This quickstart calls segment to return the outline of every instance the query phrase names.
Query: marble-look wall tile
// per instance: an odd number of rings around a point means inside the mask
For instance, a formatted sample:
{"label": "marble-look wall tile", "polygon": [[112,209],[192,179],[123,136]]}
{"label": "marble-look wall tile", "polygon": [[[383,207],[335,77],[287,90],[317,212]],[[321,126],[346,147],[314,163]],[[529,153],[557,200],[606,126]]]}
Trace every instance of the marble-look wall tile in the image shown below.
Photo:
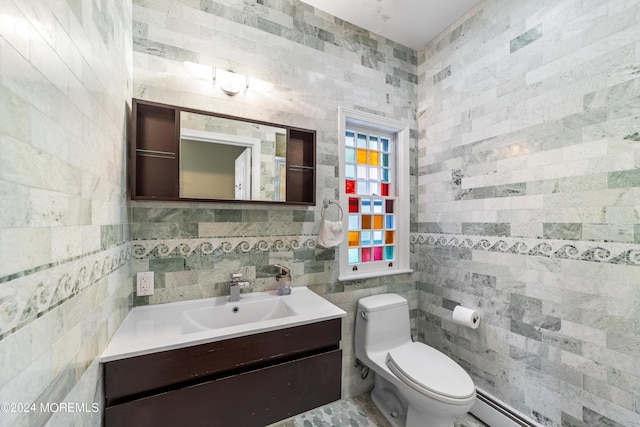
{"label": "marble-look wall tile", "polygon": [[[96,393],[103,388],[96,359],[131,307],[131,252],[126,199],[126,125],[131,95],[131,2],[59,2],[6,0],[0,8],[0,140],[3,148],[0,154],[0,335],[0,353],[3,365],[0,383],[0,401],[7,403],[35,404],[37,412],[2,413],[0,424],[9,426],[76,425],[99,425],[103,399]],[[40,403],[57,405],[64,402],[83,404],[92,410],[87,413],[41,410]]]}
{"label": "marble-look wall tile", "polygon": [[[418,164],[417,223],[412,225],[412,252],[416,258],[419,299],[418,320],[420,338],[446,352],[470,372],[477,385],[543,425],[639,425],[637,386],[640,377],[637,329],[638,297],[638,198],[640,190],[637,137],[640,6],[638,0],[583,2],[572,1],[542,2],[484,0],[419,52],[418,77]],[[480,328],[474,332],[450,323],[451,308],[460,303],[481,311],[483,319]],[[451,65],[445,79],[441,71]]]}

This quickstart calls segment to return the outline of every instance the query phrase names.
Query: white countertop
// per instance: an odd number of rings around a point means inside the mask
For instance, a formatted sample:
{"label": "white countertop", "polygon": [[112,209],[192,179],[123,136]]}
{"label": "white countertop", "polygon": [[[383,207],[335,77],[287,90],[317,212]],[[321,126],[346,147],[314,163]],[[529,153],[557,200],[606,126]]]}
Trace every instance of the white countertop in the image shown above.
{"label": "white countertop", "polygon": [[[100,358],[101,363],[136,356],[170,350],[264,332],[312,323],[346,316],[346,312],[305,287],[293,287],[290,295],[279,296],[273,292],[261,292],[242,294],[239,302],[228,302],[228,296],[147,306],[136,307],[132,309],[112,338]],[[285,317],[263,320],[251,323],[192,332],[187,330],[184,325],[184,313],[193,310],[206,309],[206,307],[217,308],[231,306],[242,308],[244,303],[270,299],[281,299],[296,313]]]}

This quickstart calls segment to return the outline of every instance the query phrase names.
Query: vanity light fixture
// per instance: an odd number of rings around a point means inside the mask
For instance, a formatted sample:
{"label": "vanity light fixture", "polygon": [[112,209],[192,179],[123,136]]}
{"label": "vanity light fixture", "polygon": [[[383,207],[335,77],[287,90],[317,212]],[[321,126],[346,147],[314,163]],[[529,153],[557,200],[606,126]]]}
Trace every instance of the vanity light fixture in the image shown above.
{"label": "vanity light fixture", "polygon": [[248,75],[243,75],[209,66],[188,61],[184,61],[184,65],[186,70],[193,76],[202,79],[216,82],[221,89],[228,95],[233,96],[248,88],[249,86],[250,79]]}
{"label": "vanity light fixture", "polygon": [[250,80],[249,76],[214,68],[214,78],[222,90],[228,95],[233,96],[248,88]]}

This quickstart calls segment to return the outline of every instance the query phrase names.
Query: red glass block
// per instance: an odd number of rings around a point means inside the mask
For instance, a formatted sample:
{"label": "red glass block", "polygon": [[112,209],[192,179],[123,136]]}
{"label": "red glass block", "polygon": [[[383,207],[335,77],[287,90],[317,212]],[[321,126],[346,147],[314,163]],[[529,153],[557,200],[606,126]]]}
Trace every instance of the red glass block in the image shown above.
{"label": "red glass block", "polygon": [[389,184],[385,183],[381,183],[381,195],[384,196],[389,196]]}
{"label": "red glass block", "polygon": [[351,213],[358,213],[359,211],[359,199],[355,198],[349,198],[349,206],[348,211]]}
{"label": "red glass block", "polygon": [[346,180],[346,193],[349,194],[355,194],[356,186],[356,182],[353,180]]}
{"label": "red glass block", "polygon": [[374,261],[381,261],[383,258],[383,247],[374,247]]}
{"label": "red glass block", "polygon": [[370,262],[371,260],[371,248],[362,248],[362,251],[361,262]]}

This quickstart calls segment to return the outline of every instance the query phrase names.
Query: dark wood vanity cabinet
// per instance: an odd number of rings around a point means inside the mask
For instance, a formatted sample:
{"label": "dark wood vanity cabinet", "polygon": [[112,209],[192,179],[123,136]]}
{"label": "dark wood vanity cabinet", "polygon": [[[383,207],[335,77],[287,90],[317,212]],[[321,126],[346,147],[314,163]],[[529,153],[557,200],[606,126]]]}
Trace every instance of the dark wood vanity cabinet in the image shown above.
{"label": "dark wood vanity cabinet", "polygon": [[[264,202],[315,205],[315,165],[316,131],[302,129],[197,110],[136,99],[133,99],[132,116],[133,139],[130,151],[130,164],[131,196],[133,200],[156,200],[165,201],[182,200],[189,201]],[[232,198],[200,197],[182,197],[181,192],[181,113],[188,113],[225,120],[251,126],[273,126],[286,134],[286,151],[285,155],[272,153],[278,156],[284,156],[286,164],[285,189],[282,193],[286,200],[254,199],[254,193],[249,197],[240,199]],[[263,167],[273,168],[273,172],[251,171],[250,174],[272,175],[272,179],[276,180],[277,166],[269,164],[262,157],[258,163]],[[233,167],[233,159],[226,163]],[[272,192],[280,194],[276,187]]]}
{"label": "dark wood vanity cabinet", "polygon": [[341,399],[341,319],[334,319],[311,324],[113,361],[103,364],[105,400],[104,426],[241,426],[246,427],[267,425],[334,401]]}

